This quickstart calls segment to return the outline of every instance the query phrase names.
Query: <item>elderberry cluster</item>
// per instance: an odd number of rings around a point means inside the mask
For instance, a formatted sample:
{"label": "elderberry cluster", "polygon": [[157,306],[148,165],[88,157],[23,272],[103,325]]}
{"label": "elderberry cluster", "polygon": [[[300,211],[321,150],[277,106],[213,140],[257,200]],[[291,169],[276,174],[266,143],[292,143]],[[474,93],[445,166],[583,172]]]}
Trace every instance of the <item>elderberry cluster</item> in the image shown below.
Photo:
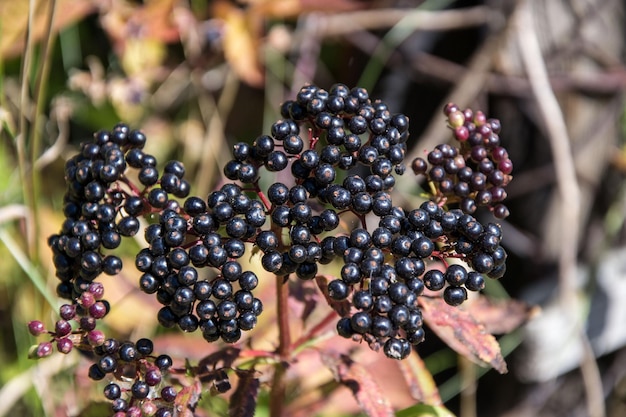
{"label": "elderberry cluster", "polygon": [[105,339],[104,333],[96,328],[97,321],[103,319],[111,309],[109,303],[103,299],[104,289],[101,283],[93,282],[88,287],[73,304],[64,304],[59,307],[59,318],[54,325],[54,330],[47,330],[43,322],[36,320],[28,322],[28,329],[31,334],[36,337],[47,334],[51,340],[44,341],[35,346],[30,355],[35,358],[40,358],[48,356],[53,352],[55,346],[60,353],[67,354],[76,347],[81,350],[90,350],[102,344]]}
{"label": "elderberry cluster", "polygon": [[[397,176],[405,172],[403,163],[408,135],[408,118],[401,114],[391,114],[383,102],[370,99],[365,89],[336,84],[328,91],[312,85],[303,86],[295,100],[286,101],[281,107],[282,119],[272,124],[271,135],[260,135],[252,144],[238,143],[233,147],[233,158],[224,168],[225,177],[242,183],[260,196],[271,221],[270,229],[258,233],[254,242],[263,253],[261,263],[265,270],[283,277],[293,273],[302,280],[317,277],[318,267],[339,258],[343,264],[339,277],[328,284],[329,297],[339,301],[350,300],[352,312],[338,322],[337,328],[340,335],[366,341],[374,349],[382,348],[387,357],[402,359],[410,353],[412,346],[424,341],[423,322],[418,300],[424,290],[443,291],[443,298],[450,305],[460,305],[467,297],[467,290],[478,291],[485,287],[483,274],[498,279],[505,273],[506,251],[500,246],[501,230],[495,222],[484,226],[472,216],[478,205],[490,207],[499,218],[505,217],[508,211],[501,203],[505,196],[504,187],[510,180],[511,164],[498,139],[499,123],[494,119],[486,120],[481,112],[461,111],[454,105],[446,106],[445,112],[461,144],[461,149],[446,144],[429,153],[430,178],[434,185],[432,200],[423,203],[420,208],[408,211],[393,204],[391,194]],[[289,169],[293,181],[280,180],[262,191],[258,185],[262,169],[276,173]],[[412,165],[415,174],[427,173],[428,163],[419,157]],[[366,223],[378,218],[378,227],[370,231]],[[356,221],[358,227],[351,229],[345,225]]]}
{"label": "elderberry cluster", "polygon": [[108,375],[115,379],[104,388],[104,395],[110,402],[115,416],[144,415],[164,417],[173,416],[173,404],[178,392],[171,386],[163,384],[163,374],[172,366],[172,360],[168,355],[152,356],[153,342],[145,337],[135,342],[121,342],[113,338],[107,338],[101,330],[96,329],[98,321],[104,318],[110,309],[109,303],[103,299],[104,287],[100,282],[92,282],[72,304],[64,304],[59,307],[59,319],[55,322],[53,330],[46,330],[44,323],[37,320],[29,321],[28,331],[35,337],[48,335],[49,339],[38,344],[31,351],[31,357],[39,359],[50,355],[56,346],[58,352],[68,355],[74,348],[95,355],[94,363],[89,367],[88,376],[93,380],[98,381],[103,379]]}
{"label": "elderberry cluster", "polygon": [[115,381],[108,383],[103,390],[104,397],[112,402],[112,409],[115,417],[149,415],[147,416],[170,417],[174,415],[174,402],[177,396],[177,390],[172,386],[163,383],[163,374],[167,372],[172,365],[172,358],[167,355],[153,356],[153,342],[145,338],[139,339],[134,343],[129,341],[123,342],[111,338],[106,340],[94,350],[96,361],[89,369],[89,376],[92,380],[99,381],[110,375],[114,377]]}
{"label": "elderberry cluster", "polygon": [[508,208],[502,202],[507,196],[505,188],[510,181],[513,165],[505,148],[501,146],[499,135],[501,128],[500,121],[496,119],[487,119],[483,112],[470,109],[460,110],[456,104],[450,103],[444,107],[444,113],[447,117],[448,125],[453,131],[453,137],[460,142],[460,149],[447,144],[441,144],[427,154],[427,161],[419,157],[413,160],[412,167],[415,174],[425,174],[433,186],[436,199],[450,205],[458,204],[465,213],[473,214],[479,206],[489,207],[496,218],[505,219],[509,214]]}
{"label": "elderberry cluster", "polygon": [[246,253],[246,244],[257,235],[258,228],[265,223],[265,212],[261,203],[249,197],[235,184],[226,184],[220,190],[212,192],[206,201],[198,197],[188,197],[179,211],[168,209],[162,211],[157,221],[145,229],[145,240],[149,243],[149,247],[140,251],[136,258],[135,265],[143,274],[140,279],[140,289],[149,294],[155,294],[158,301],[163,305],[158,314],[158,320],[165,327],[178,326],[182,331],[191,332],[200,329],[205,340],[212,342],[220,338],[229,343],[239,341],[242,332],[254,328],[263,309],[263,304],[252,292],[258,284],[258,277],[254,272],[245,270],[238,260]]}
{"label": "elderberry cluster", "polygon": [[[121,244],[121,237],[130,237],[138,233],[140,226],[138,217],[150,212],[155,208],[165,208],[168,204],[176,206],[176,200],[168,200],[168,193],[172,193],[177,197],[185,197],[189,192],[189,183],[182,178],[184,171],[181,163],[173,161],[166,165],[165,172],[160,179],[156,166],[157,162],[155,157],[142,151],[146,141],[145,135],[137,130],[130,130],[127,125],[120,123],[110,131],[100,131],[95,134],[93,140],[82,144],[80,152],[65,163],[65,177],[67,188],[64,198],[64,212],[66,219],[59,234],[51,236],[48,243],[52,249],[56,275],[61,280],[56,289],[60,297],[71,300],[79,297],[100,274],[115,275],[122,270],[121,258],[107,252],[115,249]],[[129,178],[129,168],[136,170],[139,183],[144,187],[141,191]],[[158,182],[161,187],[152,187]]]}

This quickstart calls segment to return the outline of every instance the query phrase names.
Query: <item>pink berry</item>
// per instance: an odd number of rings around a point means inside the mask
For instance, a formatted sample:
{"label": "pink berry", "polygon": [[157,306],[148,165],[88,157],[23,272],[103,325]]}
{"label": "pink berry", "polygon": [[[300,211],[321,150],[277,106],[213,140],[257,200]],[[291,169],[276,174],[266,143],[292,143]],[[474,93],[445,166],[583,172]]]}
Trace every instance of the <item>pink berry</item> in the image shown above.
{"label": "pink berry", "polygon": [[67,338],[62,338],[57,340],[57,350],[62,353],[66,354],[70,352],[74,346],[72,341],[71,339],[66,337]]}
{"label": "pink berry", "polygon": [[71,325],[68,321],[61,319],[62,320],[58,320],[55,324],[55,333],[57,337],[63,337],[71,333],[72,329]]}
{"label": "pink berry", "polygon": [[498,163],[498,169],[500,169],[505,175],[511,174],[513,167],[512,161],[509,159],[504,159]]}
{"label": "pink berry", "polygon": [[89,332],[88,331],[87,337],[88,343],[92,346],[99,346],[103,344],[105,340],[105,336],[103,332],[99,330],[93,330]]}
{"label": "pink berry", "polygon": [[104,303],[100,301],[98,301],[89,307],[89,315],[94,318],[96,319],[100,319],[104,317],[107,313],[107,309]]}
{"label": "pink berry", "polygon": [[469,131],[467,127],[465,126],[460,126],[456,128],[455,129],[454,134],[456,139],[461,142],[463,142],[467,140],[469,136]]}
{"label": "pink berry", "polygon": [[36,351],[36,355],[38,358],[42,358],[50,355],[51,354],[53,350],[52,345],[50,342],[41,342],[37,347]]}
{"label": "pink berry", "polygon": [[504,160],[508,159],[508,154],[507,150],[503,147],[499,146],[497,146],[491,150],[494,162],[500,162]]}
{"label": "pink berry", "polygon": [[62,319],[67,320],[72,320],[76,315],[76,305],[64,304],[59,308],[59,313]]}
{"label": "pink berry", "polygon": [[94,282],[90,284],[88,291],[93,294],[93,295],[97,301],[98,300],[102,298],[104,294],[104,288],[102,284],[98,282]]}
{"label": "pink berry", "polygon": [[94,296],[91,292],[83,292],[80,297],[81,304],[86,308],[91,308],[89,307],[93,306],[96,301],[95,297]]}
{"label": "pink berry", "polygon": [[474,122],[476,126],[480,126],[485,124],[487,120],[487,119],[485,115],[482,111],[478,110],[480,111],[476,111],[474,115]]}
{"label": "pink berry", "polygon": [[41,321],[35,320],[28,322],[28,329],[30,333],[34,336],[38,336],[42,334],[46,331],[44,325]]}
{"label": "pink berry", "polygon": [[454,112],[459,110],[459,108],[456,104],[452,103],[449,103],[445,105],[443,111],[446,116],[447,116]]}
{"label": "pink berry", "polygon": [[141,407],[143,414],[147,416],[151,416],[155,415],[158,409],[158,406],[151,401],[144,401]]}

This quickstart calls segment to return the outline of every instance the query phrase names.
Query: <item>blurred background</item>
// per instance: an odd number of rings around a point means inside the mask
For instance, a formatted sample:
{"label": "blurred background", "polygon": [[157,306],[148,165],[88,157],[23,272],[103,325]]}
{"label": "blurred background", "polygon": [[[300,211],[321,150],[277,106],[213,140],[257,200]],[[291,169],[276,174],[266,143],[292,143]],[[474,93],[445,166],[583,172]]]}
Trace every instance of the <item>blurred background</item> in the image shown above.
{"label": "blurred background", "polygon": [[[620,0],[457,0],[220,0],[55,0],[0,0],[0,333],[0,415],[102,415],[95,411],[82,411],[87,398],[98,398],[97,390],[85,388],[86,361],[77,355],[48,358],[43,366],[26,358],[33,341],[25,324],[34,317],[53,321],[58,303],[47,239],[62,223],[63,164],[96,129],[109,129],[121,120],[147,133],[149,151],[161,161],[183,160],[195,195],[204,196],[222,180],[221,168],[233,143],[253,140],[279,118],[279,106],[308,82],[327,88],[337,82],[368,88],[371,97],[383,99],[392,111],[408,114],[411,122],[408,161],[450,138],[441,109],[448,101],[481,110],[502,121],[501,139],[516,167],[508,191],[511,216],[502,222],[509,259],[507,276],[485,289],[489,297],[519,300],[541,309],[526,326],[499,338],[510,373],[471,369],[433,335],[418,351],[437,382],[446,407],[459,416],[626,416],[626,201],[623,92],[626,85],[624,3]],[[159,345],[184,357],[203,357],[195,337],[162,332],[154,319],[158,305],[134,288],[138,275],[128,267],[106,290],[115,307],[108,320],[109,332],[130,337],[153,335]],[[342,404],[329,403],[301,415],[360,415],[351,398]],[[399,409],[412,403],[400,395],[393,402]],[[126,263],[132,265],[133,242],[129,242]],[[214,410],[199,415],[220,415],[218,399]],[[417,187],[408,179],[398,187]],[[258,415],[265,414],[261,397]]]}

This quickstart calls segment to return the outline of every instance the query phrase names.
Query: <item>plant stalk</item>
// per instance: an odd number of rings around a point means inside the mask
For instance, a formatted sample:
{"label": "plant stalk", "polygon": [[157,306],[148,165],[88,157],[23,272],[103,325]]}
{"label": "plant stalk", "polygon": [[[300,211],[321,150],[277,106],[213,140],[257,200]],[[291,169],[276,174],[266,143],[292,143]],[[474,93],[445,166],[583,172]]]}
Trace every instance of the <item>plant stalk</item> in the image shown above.
{"label": "plant stalk", "polygon": [[279,344],[277,350],[280,361],[276,364],[270,392],[270,415],[278,417],[282,416],[286,392],[286,385],[285,376],[289,357],[291,353],[291,338],[289,325],[288,306],[288,285],[284,282],[286,277],[276,275],[276,293],[277,317],[279,333]]}

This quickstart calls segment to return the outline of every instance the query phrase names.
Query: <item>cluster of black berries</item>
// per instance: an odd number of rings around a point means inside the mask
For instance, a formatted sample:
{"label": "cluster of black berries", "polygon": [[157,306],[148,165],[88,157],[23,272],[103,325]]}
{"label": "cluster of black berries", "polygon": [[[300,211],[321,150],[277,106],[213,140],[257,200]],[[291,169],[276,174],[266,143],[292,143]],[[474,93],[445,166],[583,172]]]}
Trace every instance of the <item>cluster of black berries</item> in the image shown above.
{"label": "cluster of black berries", "polygon": [[[49,243],[53,251],[56,274],[60,281],[56,291],[60,297],[72,300],[80,296],[101,273],[112,275],[119,273],[122,267],[121,258],[105,252],[118,248],[122,237],[134,236],[139,230],[140,226],[138,218],[156,208],[163,208],[170,204],[177,204],[175,200],[169,200],[168,193],[184,198],[189,192],[189,183],[182,178],[184,170],[179,162],[174,161],[167,164],[161,179],[156,168],[157,158],[141,151],[147,139],[142,132],[130,129],[126,124],[118,124],[110,131],[100,131],[95,134],[93,140],[82,144],[80,153],[68,160],[65,166],[65,176],[67,188],[64,198],[64,212],[66,219],[59,234],[51,236]],[[138,180],[144,188],[140,190],[129,179],[128,167],[138,171]],[[152,187],[158,182],[161,187]]]}
{"label": "cluster of black berries", "polygon": [[177,391],[173,386],[163,383],[163,374],[167,372],[172,365],[172,358],[167,355],[153,356],[153,344],[151,340],[144,338],[138,340],[134,343],[129,341],[123,342],[110,338],[95,348],[96,361],[89,369],[89,378],[98,381],[103,379],[108,375],[112,375],[116,380],[106,385],[103,391],[105,397],[112,402],[112,408],[115,417],[149,415],[147,416],[170,417],[174,415],[174,402],[177,396]]}
{"label": "cluster of black berries", "polygon": [[449,126],[453,131],[454,138],[461,143],[459,148],[446,144],[441,144],[427,154],[427,160],[417,157],[412,163],[412,168],[415,174],[425,174],[434,188],[435,200],[451,205],[457,204],[465,213],[473,214],[479,206],[490,207],[495,217],[502,219],[508,216],[509,210],[502,202],[507,196],[505,188],[510,181],[513,166],[506,149],[501,146],[499,136],[501,125],[498,119],[487,119],[481,111],[474,112],[470,109],[461,110],[453,102],[444,107],[444,113],[447,117]]}
{"label": "cluster of black berries", "polygon": [[[114,413],[121,412],[125,415],[141,415],[140,402],[146,415],[172,416],[172,406],[158,406],[160,399],[163,404],[173,402],[177,392],[170,387],[163,388],[160,398],[152,394],[150,402],[146,400],[150,388],[161,383],[161,374],[172,362],[166,355],[151,360],[152,342],[146,339],[133,343],[120,343],[114,339],[106,339],[104,333],[96,328],[97,320],[102,319],[110,310],[109,303],[103,298],[104,286],[95,280],[102,274],[117,275],[123,267],[120,257],[109,253],[120,246],[122,237],[134,236],[140,229],[139,217],[164,210],[179,211],[179,203],[169,196],[184,198],[189,194],[189,183],[183,179],[184,169],[180,162],[171,161],[166,164],[163,175],[159,175],[156,158],[142,150],[146,142],[145,134],[120,123],[111,130],[97,132],[91,141],[81,144],[81,151],[65,163],[66,192],[64,196],[64,213],[66,218],[59,233],[50,237],[48,243],[52,249],[56,275],[60,281],[56,289],[59,296],[73,302],[61,306],[59,310],[60,318],[55,324],[53,331],[47,331],[41,321],[30,321],[28,330],[36,336],[46,333],[50,335],[52,341],[45,341],[34,347],[33,356],[40,358],[51,354],[55,342],[58,352],[69,353],[73,348],[94,353],[101,358],[90,368],[89,376],[97,380],[110,373],[121,382],[129,372],[136,380],[128,390],[112,383],[105,390],[105,396],[113,402]],[[122,399],[121,392],[131,391],[132,400]]]}
{"label": "cluster of black berries", "polygon": [[252,242],[267,218],[262,203],[249,197],[235,184],[226,184],[218,191],[212,192],[206,201],[198,197],[188,197],[178,211],[167,209],[161,212],[157,221],[145,229],[145,240],[149,243],[149,247],[140,251],[136,258],[136,266],[143,274],[140,279],[140,289],[149,294],[156,294],[157,300],[165,306],[158,312],[158,320],[165,327],[178,326],[182,331],[191,332],[200,329],[204,338],[211,342],[220,338],[229,343],[239,341],[242,332],[253,329],[263,308],[262,302],[251,293],[258,284],[258,277],[254,272],[245,270],[238,261],[246,252],[246,242]]}
{"label": "cluster of black berries", "polygon": [[[447,304],[460,305],[467,297],[467,290],[476,291],[485,288],[483,274],[496,279],[504,274],[506,253],[500,245],[501,229],[493,222],[484,227],[472,215],[478,205],[491,207],[497,217],[505,217],[508,211],[500,202],[505,198],[504,187],[510,180],[511,164],[498,139],[499,123],[492,119],[487,121],[481,113],[461,112],[453,105],[446,106],[445,112],[462,146],[441,145],[427,157],[432,167],[428,173],[435,186],[433,201],[426,201],[420,208],[407,212],[393,204],[390,192],[395,183],[394,174],[402,175],[405,170],[403,163],[408,135],[408,118],[401,114],[391,114],[384,103],[370,99],[366,90],[337,84],[327,91],[312,85],[302,87],[294,101],[286,101],[281,108],[282,119],[272,125],[271,135],[259,136],[252,144],[238,143],[233,147],[233,159],[226,164],[223,172],[227,178],[239,181],[258,193],[271,220],[270,230],[258,232],[255,242],[262,252],[262,267],[269,272],[284,276],[294,273],[301,279],[312,279],[318,274],[318,264],[327,264],[340,257],[342,261],[341,276],[328,284],[329,297],[338,300],[350,299],[354,312],[339,321],[337,328],[340,335],[367,341],[374,350],[382,347],[387,356],[401,360],[411,352],[411,346],[425,340],[418,300],[424,289],[442,292]],[[274,172],[290,169],[293,183],[275,182],[263,194],[258,182],[262,168]],[[350,212],[361,225],[351,231],[341,227],[345,235],[337,235],[342,216]],[[412,164],[416,174],[427,172],[428,164],[420,157]],[[365,225],[373,218],[379,218],[378,227],[370,233]],[[461,209],[443,210],[455,207],[457,202]],[[442,265],[442,271],[432,265]]]}
{"label": "cluster of black berries", "polygon": [[[356,228],[348,237],[329,237],[343,257],[344,265],[341,270],[341,277],[330,282],[328,286],[329,296],[337,301],[349,298],[351,287],[359,287],[352,292],[351,304],[357,312],[340,320],[336,328],[341,336],[366,340],[374,350],[382,346],[384,353],[391,358],[401,359],[409,355],[411,345],[420,344],[424,339],[423,322],[418,300],[425,288],[432,291],[443,291],[443,298],[449,305],[458,306],[467,299],[467,290],[480,291],[485,287],[484,274],[493,279],[504,276],[506,253],[500,244],[502,234],[500,227],[493,222],[483,226],[472,216],[457,209],[446,211],[432,201],[426,201],[418,208],[408,212],[396,207],[391,212],[380,219],[378,226],[371,234],[364,229]],[[468,264],[473,268],[469,270],[462,263]],[[444,269],[438,269],[435,265],[442,265]],[[453,259],[462,262],[452,264]]]}
{"label": "cluster of black berries", "polygon": [[[397,175],[403,175],[409,120],[403,114],[392,114],[383,102],[370,99],[365,89],[336,84],[328,92],[311,84],[302,88],[295,99],[281,106],[282,119],[272,124],[271,135],[261,135],[251,144],[240,142],[233,147],[233,159],[224,166],[225,177],[241,184],[227,183],[204,199],[191,196],[182,163],[170,160],[160,176],[154,157],[142,151],[146,136],[119,123],[111,132],[99,131],[66,166],[65,220],[61,233],[50,238],[59,280],[58,295],[73,300],[80,311],[89,311],[87,293],[101,272],[113,275],[121,271],[121,259],[106,252],[119,246],[121,238],[139,233],[139,216],[147,217],[150,223],[143,233],[148,246],[137,254],[134,265],[142,272],[139,285],[143,292],[154,295],[163,306],[157,316],[161,325],[189,332],[199,330],[207,341],[237,342],[243,332],[254,328],[264,305],[253,293],[260,280],[253,271],[245,270],[239,260],[253,244],[261,251],[260,264],[268,272],[285,277],[294,274],[305,281],[317,277],[319,266],[340,260],[340,276],[328,283],[328,295],[337,301],[349,300],[353,310],[336,324],[340,335],[367,342],[374,349],[382,348],[389,358],[403,359],[425,338],[419,300],[425,289],[442,292],[443,299],[453,307],[467,299],[467,292],[484,289],[484,276],[499,279],[505,272],[506,251],[500,246],[502,231],[496,223],[481,224],[473,215],[478,206],[486,206],[500,219],[509,214],[502,202],[513,165],[499,142],[499,122],[469,110],[461,111],[452,103],[443,110],[461,146],[441,145],[427,155],[428,162],[418,157],[411,166],[416,174],[427,174],[432,186],[431,199],[410,211],[394,205],[391,194]],[[259,180],[262,170],[279,173],[280,179],[262,191]],[[136,375],[143,375],[151,368],[143,356]],[[94,378],[108,372],[98,363],[90,372]],[[112,355],[121,364],[129,362],[103,350],[103,357]],[[103,339],[92,345],[102,350]],[[373,221],[378,221],[374,229],[367,228]],[[31,332],[41,331],[35,323]]]}

